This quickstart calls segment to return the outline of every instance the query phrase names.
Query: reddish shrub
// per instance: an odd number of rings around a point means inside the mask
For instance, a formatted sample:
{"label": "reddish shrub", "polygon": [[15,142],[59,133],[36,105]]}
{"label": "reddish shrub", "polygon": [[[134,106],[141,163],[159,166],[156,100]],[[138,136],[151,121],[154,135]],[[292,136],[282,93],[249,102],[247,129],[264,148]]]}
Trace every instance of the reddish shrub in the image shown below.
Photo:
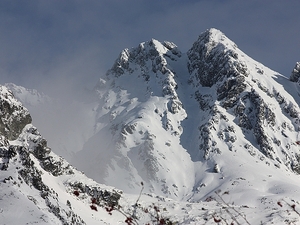
{"label": "reddish shrub", "polygon": [[114,210],[114,206],[109,206],[111,207],[105,207],[105,208],[109,215],[112,215],[112,211]]}
{"label": "reddish shrub", "polygon": [[125,223],[129,224],[127,225],[132,225],[133,223],[133,219],[131,217],[127,217],[125,221]]}
{"label": "reddish shrub", "polygon": [[94,198],[91,199],[92,204],[96,204],[97,202],[98,201]]}
{"label": "reddish shrub", "polygon": [[163,219],[160,219],[159,224],[160,225],[165,225],[166,223],[165,219],[161,218]]}
{"label": "reddish shrub", "polygon": [[154,210],[157,212],[160,212],[159,208],[156,206],[154,206]]}
{"label": "reddish shrub", "polygon": [[74,190],[73,194],[76,196],[79,196],[79,191],[75,190]]}
{"label": "reddish shrub", "polygon": [[97,211],[97,207],[93,205],[90,205],[90,208],[93,210]]}
{"label": "reddish shrub", "polygon": [[218,219],[214,217],[214,222],[216,223],[220,223],[221,221],[221,219]]}
{"label": "reddish shrub", "polygon": [[207,197],[205,200],[206,202],[210,202],[216,200],[211,196]]}

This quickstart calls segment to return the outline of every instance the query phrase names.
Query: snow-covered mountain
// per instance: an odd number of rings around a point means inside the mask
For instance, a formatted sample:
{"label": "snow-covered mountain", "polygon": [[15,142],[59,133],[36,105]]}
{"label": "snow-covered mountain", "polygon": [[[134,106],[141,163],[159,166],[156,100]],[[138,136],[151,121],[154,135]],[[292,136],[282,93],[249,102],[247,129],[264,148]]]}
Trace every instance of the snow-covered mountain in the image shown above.
{"label": "snow-covered mountain", "polygon": [[[8,136],[11,124],[4,122],[12,119],[4,119],[2,132],[3,137],[2,164],[4,169],[1,175],[5,187],[1,195],[6,196],[8,191],[19,186],[23,204],[28,204],[30,185],[35,191],[34,198],[40,203],[33,207],[36,213],[43,213],[46,208],[49,212],[40,217],[53,224],[59,223],[72,224],[70,217],[82,224],[93,224],[102,218],[101,224],[115,224],[119,221],[124,221],[122,213],[110,218],[104,210],[108,203],[101,199],[94,206],[105,208],[95,212],[89,208],[91,199],[95,197],[88,191],[96,187],[107,190],[110,196],[119,197],[125,211],[132,215],[136,213],[134,223],[141,224],[151,222],[151,217],[144,208],[152,205],[149,210],[154,210],[153,203],[164,209],[164,216],[180,224],[261,224],[299,224],[300,146],[299,128],[300,109],[299,84],[300,70],[299,63],[295,66],[290,79],[266,67],[245,54],[219,30],[211,29],[201,34],[198,39],[186,53],[180,51],[174,43],[152,40],[142,43],[138,47],[123,50],[110,70],[101,77],[94,89],[97,100],[92,103],[78,103],[82,112],[73,116],[66,113],[67,117],[74,118],[74,123],[64,123],[63,132],[59,133],[60,143],[54,142],[53,151],[61,154],[61,144],[65,139],[68,145],[62,145],[67,148],[74,145],[65,156],[71,163],[97,182],[123,190],[126,194],[90,180],[71,166],[63,159],[52,153],[35,127],[31,125],[30,115],[25,109],[17,114],[26,116],[26,121],[20,124],[12,136]],[[44,198],[39,186],[35,184],[35,179],[54,191],[50,196],[51,200]],[[21,176],[23,167],[30,167],[29,176]],[[24,163],[23,151],[27,152],[27,162],[30,158],[34,163]],[[7,181],[9,176],[16,180],[16,187]],[[49,200],[56,208],[63,209],[58,213],[49,206]],[[13,207],[1,205],[7,213]],[[77,189],[84,197],[73,196]],[[142,181],[144,194],[139,198],[138,194],[141,190]],[[77,180],[81,181],[80,188],[73,183]],[[7,113],[2,113],[2,118],[7,118]],[[16,149],[11,155],[8,149]],[[62,124],[64,120],[59,117],[58,121]],[[137,207],[136,199],[142,207]]]}
{"label": "snow-covered mountain", "polygon": [[[182,53],[174,43],[153,40],[140,44],[137,48],[125,49],[105,76],[100,79],[95,89],[99,97],[99,104],[97,108],[95,134],[86,144],[77,157],[82,162],[88,161],[90,163],[74,163],[89,175],[98,181],[130,191],[138,191],[140,181],[144,182],[148,191],[178,199],[188,199],[191,193],[200,186],[210,186],[204,180],[214,172],[218,171],[214,176],[223,176],[226,171],[231,169],[227,162],[240,164],[241,157],[252,165],[258,163],[263,166],[279,168],[297,173],[299,169],[299,156],[298,133],[299,125],[298,86],[281,75],[250,58],[222,33],[214,28],[202,33],[187,53]],[[226,185],[224,180],[217,185]]]}
{"label": "snow-covered mountain", "polygon": [[137,49],[123,51],[111,70],[107,74],[107,78],[101,78],[95,89],[99,97],[99,104],[97,108],[95,135],[85,144],[84,149],[75,157],[87,160],[91,166],[84,164],[74,163],[95,179],[99,181],[120,187],[129,192],[138,192],[140,182],[144,181],[147,191],[180,199],[189,195],[193,189],[194,179],[194,167],[189,155],[180,143],[180,136],[182,132],[181,121],[186,118],[186,113],[175,89],[177,85],[174,74],[166,59],[166,55],[172,60],[177,61],[181,56],[175,45],[167,42],[162,44],[155,40],[141,44]]}

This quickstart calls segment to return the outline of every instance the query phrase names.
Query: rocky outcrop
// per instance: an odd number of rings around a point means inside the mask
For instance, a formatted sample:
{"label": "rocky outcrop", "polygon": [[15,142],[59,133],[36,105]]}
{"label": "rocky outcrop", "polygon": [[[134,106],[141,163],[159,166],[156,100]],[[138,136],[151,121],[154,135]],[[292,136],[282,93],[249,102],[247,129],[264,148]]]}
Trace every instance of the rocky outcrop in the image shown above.
{"label": "rocky outcrop", "polygon": [[[203,87],[210,87],[215,84],[219,81],[229,77],[246,76],[248,75],[247,67],[246,64],[238,60],[238,55],[236,51],[233,51],[238,47],[232,42],[228,38],[219,31],[215,29],[210,29],[200,35],[198,39],[187,53],[189,60],[188,67],[190,74],[194,74],[195,80],[194,84],[200,83]],[[229,85],[232,86],[233,84],[233,80]]]}
{"label": "rocky outcrop", "polygon": [[292,82],[299,82],[300,72],[300,62],[297,62],[291,74],[290,79]]}
{"label": "rocky outcrop", "polygon": [[22,131],[26,124],[27,124],[31,123],[32,119],[28,111],[20,102],[15,99],[11,91],[6,88],[7,87],[1,86],[0,87],[0,133],[6,137],[10,140],[16,139]]}

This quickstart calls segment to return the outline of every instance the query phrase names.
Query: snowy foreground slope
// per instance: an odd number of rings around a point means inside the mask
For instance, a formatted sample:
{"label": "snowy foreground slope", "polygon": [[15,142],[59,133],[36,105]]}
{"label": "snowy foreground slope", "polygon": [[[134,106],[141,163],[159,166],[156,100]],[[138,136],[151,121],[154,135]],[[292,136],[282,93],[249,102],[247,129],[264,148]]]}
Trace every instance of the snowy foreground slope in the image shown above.
{"label": "snowy foreground slope", "polygon": [[[298,134],[300,122],[299,89],[300,65],[296,65],[290,80],[250,58],[222,33],[214,28],[202,33],[187,53],[182,53],[174,43],[154,40],[140,44],[137,48],[123,50],[113,66],[99,81],[95,88],[98,101],[86,105],[81,115],[85,115],[72,129],[77,147],[64,156],[74,165],[96,181],[88,178],[50,150],[46,141],[32,124],[30,114],[6,87],[1,86],[1,101],[0,196],[0,221],[6,224],[164,224],[258,224],[300,224],[299,190],[300,180],[300,138]],[[71,137],[68,132],[66,142],[70,142]],[[142,196],[138,196],[143,182]],[[12,90],[18,97],[17,90],[21,87]],[[75,138],[82,135],[82,139]]]}

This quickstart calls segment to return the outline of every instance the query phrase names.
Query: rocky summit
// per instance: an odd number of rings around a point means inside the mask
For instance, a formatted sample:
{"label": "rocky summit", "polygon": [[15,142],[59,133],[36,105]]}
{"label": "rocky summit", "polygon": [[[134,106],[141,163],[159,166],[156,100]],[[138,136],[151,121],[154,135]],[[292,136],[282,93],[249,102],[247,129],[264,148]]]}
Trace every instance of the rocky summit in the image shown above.
{"label": "rocky summit", "polygon": [[[281,75],[249,57],[233,42],[220,31],[212,28],[202,33],[187,52],[182,52],[173,42],[150,40],[130,49],[124,49],[106,74],[101,75],[88,102],[77,102],[72,109],[78,108],[83,118],[77,116],[71,127],[66,123],[59,135],[60,141],[49,148],[46,140],[33,125],[29,112],[14,96],[25,104],[35,102],[48,105],[47,112],[54,110],[55,99],[44,101],[45,96],[12,84],[0,87],[1,118],[0,127],[1,140],[0,155],[0,217],[7,224],[35,223],[62,224],[259,224],[300,224],[299,196],[300,172],[300,109],[299,62],[289,77]],[[33,104],[29,104],[35,115],[47,115]],[[14,216],[12,210],[24,208],[24,215]],[[36,124],[42,124],[46,118],[37,117]],[[56,155],[65,152],[66,159]],[[64,121],[55,117],[48,118]]]}

